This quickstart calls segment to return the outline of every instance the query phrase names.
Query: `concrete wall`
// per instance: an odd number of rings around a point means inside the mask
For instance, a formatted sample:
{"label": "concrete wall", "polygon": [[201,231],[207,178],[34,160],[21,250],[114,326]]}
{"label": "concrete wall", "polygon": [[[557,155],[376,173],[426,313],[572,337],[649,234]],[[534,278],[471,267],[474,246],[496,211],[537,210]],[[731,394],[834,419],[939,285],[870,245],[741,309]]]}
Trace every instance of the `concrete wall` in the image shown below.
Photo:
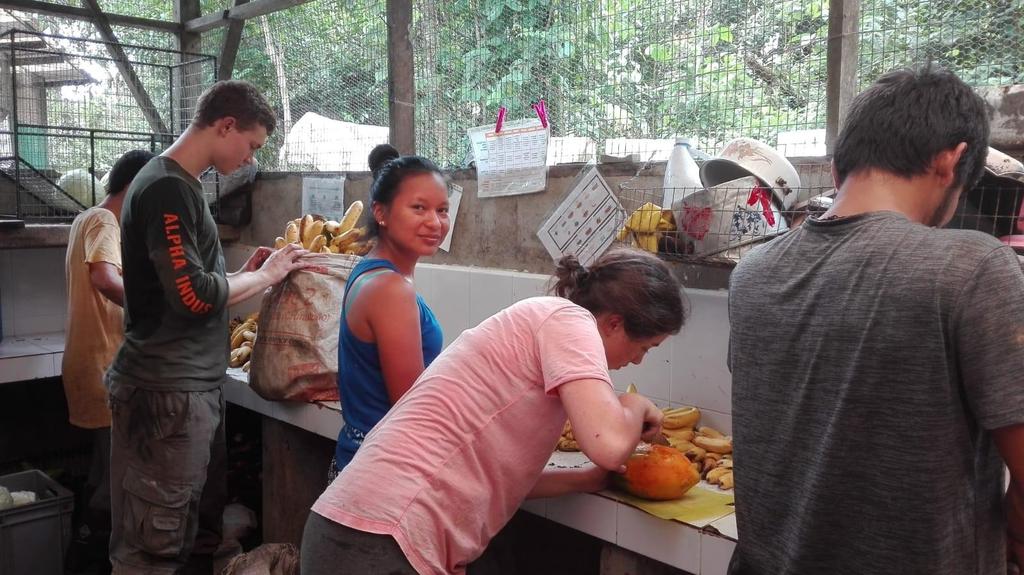
{"label": "concrete wall", "polygon": [[[473,266],[547,274],[553,270],[553,261],[536,236],[536,232],[547,217],[561,202],[585,166],[580,163],[549,167],[547,190],[534,194],[500,198],[478,198],[475,170],[461,170],[448,173],[451,181],[463,188],[463,196],[457,220],[450,253],[441,252],[424,263]],[[272,245],[275,237],[282,235],[287,221],[300,216],[302,173],[259,173],[252,196],[252,221],[242,230],[240,242],[249,245]],[[632,163],[602,164],[598,169],[611,187],[617,192],[624,207],[629,211],[648,201],[660,203],[664,164],[643,165]],[[701,265],[674,264],[677,272],[687,286],[721,290],[726,285],[730,268]],[[830,188],[827,165],[822,158],[794,160],[807,186]],[[368,196],[371,180],[369,172],[346,173],[345,204],[358,199],[369,205]],[[325,174],[309,174],[315,178]]]}
{"label": "concrete wall", "polygon": [[45,333],[60,332],[64,330],[67,303],[66,282],[64,268],[65,248],[50,248],[41,249],[0,249],[0,315],[2,319],[2,333],[4,337],[24,336]]}

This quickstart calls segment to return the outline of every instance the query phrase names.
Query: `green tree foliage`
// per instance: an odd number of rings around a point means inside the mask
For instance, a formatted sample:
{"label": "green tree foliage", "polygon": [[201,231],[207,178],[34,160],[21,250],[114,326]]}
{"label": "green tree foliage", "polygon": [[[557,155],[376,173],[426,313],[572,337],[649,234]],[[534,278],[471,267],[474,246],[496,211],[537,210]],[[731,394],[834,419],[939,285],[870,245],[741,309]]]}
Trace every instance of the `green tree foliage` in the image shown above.
{"label": "green tree foliage", "polygon": [[[824,128],[828,0],[420,0],[414,3],[413,41],[417,90],[415,127],[419,151],[449,166],[463,164],[467,150],[465,129],[493,122],[501,105],[509,107],[509,119],[532,116],[531,100],[546,99],[554,136],[587,136],[601,145],[608,138],[666,138],[678,135],[695,136],[708,151],[734,136],[748,135],[774,144],[780,131]],[[337,120],[384,126],[388,124],[385,0],[314,0],[269,16],[270,33],[284,60],[293,123],[309,110]],[[858,80],[864,86],[889,69],[929,60],[951,68],[974,86],[1024,83],[1024,0],[862,0]],[[275,68],[266,53],[267,40],[256,21],[247,22],[233,75],[259,85],[281,113],[283,106]],[[171,18],[168,0],[102,0],[107,11],[156,18]],[[122,41],[167,47],[174,38],[158,33],[118,28]],[[275,168],[283,134],[277,133],[261,159],[265,168]],[[223,29],[204,34],[204,50],[219,56]],[[204,13],[227,8],[228,0],[202,0]],[[78,114],[102,116],[104,107],[90,102],[91,109]],[[171,97],[155,80],[150,90],[160,98]]]}

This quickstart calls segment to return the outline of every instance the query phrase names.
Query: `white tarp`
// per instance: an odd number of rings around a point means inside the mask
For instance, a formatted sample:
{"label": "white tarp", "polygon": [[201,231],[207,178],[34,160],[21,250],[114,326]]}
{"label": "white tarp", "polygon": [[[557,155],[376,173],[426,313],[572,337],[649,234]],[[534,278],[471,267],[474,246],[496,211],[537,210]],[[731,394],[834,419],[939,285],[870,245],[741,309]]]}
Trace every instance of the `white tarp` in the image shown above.
{"label": "white tarp", "polygon": [[312,112],[306,112],[292,127],[280,152],[279,160],[282,169],[311,169],[319,171],[368,171],[367,159],[370,152],[376,145],[389,142],[389,127],[366,125],[334,120]]}

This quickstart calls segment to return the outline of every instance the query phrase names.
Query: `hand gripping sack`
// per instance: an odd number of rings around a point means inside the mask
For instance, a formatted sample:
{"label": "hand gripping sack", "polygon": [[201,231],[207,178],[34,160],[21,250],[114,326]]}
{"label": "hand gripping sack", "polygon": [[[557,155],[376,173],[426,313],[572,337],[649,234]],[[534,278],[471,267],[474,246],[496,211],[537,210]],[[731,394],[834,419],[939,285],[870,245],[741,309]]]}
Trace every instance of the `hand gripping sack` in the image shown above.
{"label": "hand gripping sack", "polygon": [[351,271],[360,260],[360,256],[327,254],[309,257],[309,262],[325,269],[318,271],[295,271],[265,294],[261,304],[259,333],[253,348],[250,369],[250,387],[266,400],[318,401],[338,401],[337,377],[338,371],[338,343],[342,302],[347,280]]}

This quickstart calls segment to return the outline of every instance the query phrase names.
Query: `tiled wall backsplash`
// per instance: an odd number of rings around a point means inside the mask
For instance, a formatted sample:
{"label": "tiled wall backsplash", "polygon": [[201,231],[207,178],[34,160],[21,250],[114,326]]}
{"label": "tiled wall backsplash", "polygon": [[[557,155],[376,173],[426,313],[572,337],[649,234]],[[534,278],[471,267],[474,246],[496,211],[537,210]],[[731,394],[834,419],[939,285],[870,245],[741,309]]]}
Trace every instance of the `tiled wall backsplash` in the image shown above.
{"label": "tiled wall backsplash", "polygon": [[9,337],[63,331],[66,314],[66,286],[64,268],[65,248],[43,248],[34,249],[0,250],[0,312],[4,337]]}
{"label": "tiled wall backsplash", "polygon": [[[647,396],[662,405],[693,404],[701,408],[706,424],[731,432],[731,378],[725,362],[728,343],[727,293],[723,291],[687,290],[690,306],[689,319],[680,333],[667,339],[661,346],[650,351],[643,364],[612,372],[616,389],[623,390],[632,382]],[[416,286],[443,325],[446,346],[463,331],[518,300],[546,293],[548,277],[534,274],[479,268],[421,264],[416,271]],[[66,289],[64,275],[64,248],[25,250],[0,250],[0,299],[2,303],[3,332],[6,337],[63,330],[66,309]],[[238,270],[251,252],[251,248],[235,244],[224,247],[228,271]],[[232,309],[232,315],[243,315],[259,308],[259,298],[254,298]]]}
{"label": "tiled wall backsplash", "polygon": [[[667,339],[657,348],[650,351],[642,364],[611,372],[617,389],[623,392],[630,383],[634,383],[642,393],[661,405],[695,405],[702,409],[704,423],[731,434],[731,376],[726,364],[728,344],[728,314],[727,291],[687,290],[690,308],[688,320],[680,333]],[[446,345],[455,339],[461,331],[476,324],[518,300],[546,293],[548,276],[470,267],[421,265],[416,270],[416,288],[431,307],[443,327]]]}

